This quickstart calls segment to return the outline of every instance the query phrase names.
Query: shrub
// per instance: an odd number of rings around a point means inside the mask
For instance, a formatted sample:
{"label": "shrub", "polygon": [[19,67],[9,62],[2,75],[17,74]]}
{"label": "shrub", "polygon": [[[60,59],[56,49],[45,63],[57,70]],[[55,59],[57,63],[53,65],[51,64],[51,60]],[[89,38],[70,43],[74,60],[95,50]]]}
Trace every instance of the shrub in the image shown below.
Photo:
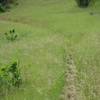
{"label": "shrub", "polygon": [[18,36],[15,31],[15,29],[10,30],[9,32],[5,33],[5,35],[6,39],[12,41],[16,40],[16,39]]}
{"label": "shrub", "polygon": [[18,68],[18,64],[19,63],[15,62],[13,63],[12,63],[8,70],[9,74],[12,74],[12,78],[11,82],[13,86],[18,86],[18,88],[21,82],[20,72],[19,72]]}
{"label": "shrub", "polygon": [[83,7],[88,7],[90,3],[92,0],[76,0],[76,1],[78,5],[78,6]]}
{"label": "shrub", "polygon": [[9,89],[9,88],[13,86],[14,87],[19,87],[22,82],[22,81],[19,69],[18,68],[18,63],[17,62],[13,62],[12,64],[6,67],[4,67],[0,68],[0,94],[6,94],[3,92]]}

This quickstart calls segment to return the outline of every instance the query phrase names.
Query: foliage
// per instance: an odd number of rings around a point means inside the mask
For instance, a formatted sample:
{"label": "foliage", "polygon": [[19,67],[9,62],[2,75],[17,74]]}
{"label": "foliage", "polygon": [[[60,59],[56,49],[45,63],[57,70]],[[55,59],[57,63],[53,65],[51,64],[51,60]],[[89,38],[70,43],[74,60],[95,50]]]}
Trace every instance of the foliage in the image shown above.
{"label": "foliage", "polygon": [[78,5],[81,7],[88,7],[89,5],[92,0],[76,0]]}
{"label": "foliage", "polygon": [[13,86],[15,87],[19,87],[22,81],[21,80],[20,71],[19,73],[18,67],[18,63],[17,62],[13,62],[12,64],[6,67],[4,67],[0,68],[0,92],[8,89]]}
{"label": "foliage", "polygon": [[20,73],[18,69],[18,64],[19,63],[15,62],[13,63],[12,63],[10,67],[9,66],[8,71],[9,75],[12,74],[12,78],[11,83],[13,86],[18,86],[18,88],[21,82],[21,80]]}
{"label": "foliage", "polygon": [[18,36],[15,31],[15,29],[10,30],[7,34],[6,32],[5,35],[6,39],[12,41],[16,40],[16,39]]}
{"label": "foliage", "polygon": [[0,3],[3,5],[7,5],[14,2],[16,0],[0,0]]}
{"label": "foliage", "polygon": [[0,0],[0,12],[5,12],[9,7],[10,9],[10,5],[13,4],[17,4],[16,0]]}
{"label": "foliage", "polygon": [[0,2],[0,12],[5,12],[5,8]]}

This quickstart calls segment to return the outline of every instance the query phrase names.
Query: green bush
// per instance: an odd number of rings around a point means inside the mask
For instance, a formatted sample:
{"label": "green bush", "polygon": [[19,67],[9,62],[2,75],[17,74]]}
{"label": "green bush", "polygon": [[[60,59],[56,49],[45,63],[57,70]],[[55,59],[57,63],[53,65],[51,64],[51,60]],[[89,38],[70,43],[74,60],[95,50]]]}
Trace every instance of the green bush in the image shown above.
{"label": "green bush", "polygon": [[18,63],[16,62],[14,62],[10,65],[5,67],[1,67],[0,70],[0,95],[3,94],[5,94],[5,91],[9,89],[11,87],[19,87],[22,82],[22,81],[19,69],[18,68]]}
{"label": "green bush", "polygon": [[5,33],[5,35],[6,39],[12,41],[16,40],[16,39],[18,36],[15,31],[15,29],[10,30],[9,32]]}
{"label": "green bush", "polygon": [[9,74],[12,74],[11,83],[13,86],[18,86],[18,88],[21,82],[20,72],[19,72],[18,68],[18,64],[19,63],[15,62],[13,63],[12,63],[8,70]]}

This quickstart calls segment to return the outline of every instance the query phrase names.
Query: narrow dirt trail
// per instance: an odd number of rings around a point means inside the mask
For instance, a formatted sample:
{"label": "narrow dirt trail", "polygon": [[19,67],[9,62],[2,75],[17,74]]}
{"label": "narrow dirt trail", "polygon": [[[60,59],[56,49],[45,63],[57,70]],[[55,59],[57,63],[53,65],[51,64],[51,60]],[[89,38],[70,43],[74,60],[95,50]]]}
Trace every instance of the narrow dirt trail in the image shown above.
{"label": "narrow dirt trail", "polygon": [[71,56],[67,57],[69,58],[66,57],[65,59],[66,63],[65,61],[66,66],[67,70],[66,68],[65,77],[65,83],[61,97],[61,100],[78,100],[78,98],[77,94],[78,96],[77,91],[77,72],[76,67],[73,60]]}

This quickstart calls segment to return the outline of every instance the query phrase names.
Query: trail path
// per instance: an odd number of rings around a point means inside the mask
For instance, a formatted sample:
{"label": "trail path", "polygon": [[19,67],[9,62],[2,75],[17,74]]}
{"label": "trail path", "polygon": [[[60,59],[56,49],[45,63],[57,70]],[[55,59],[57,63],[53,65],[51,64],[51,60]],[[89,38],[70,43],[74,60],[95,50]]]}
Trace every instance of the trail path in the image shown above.
{"label": "trail path", "polygon": [[76,67],[71,56],[68,57],[70,58],[65,58],[66,62],[66,66],[67,68],[65,74],[65,85],[62,93],[61,100],[77,100],[77,72]]}

